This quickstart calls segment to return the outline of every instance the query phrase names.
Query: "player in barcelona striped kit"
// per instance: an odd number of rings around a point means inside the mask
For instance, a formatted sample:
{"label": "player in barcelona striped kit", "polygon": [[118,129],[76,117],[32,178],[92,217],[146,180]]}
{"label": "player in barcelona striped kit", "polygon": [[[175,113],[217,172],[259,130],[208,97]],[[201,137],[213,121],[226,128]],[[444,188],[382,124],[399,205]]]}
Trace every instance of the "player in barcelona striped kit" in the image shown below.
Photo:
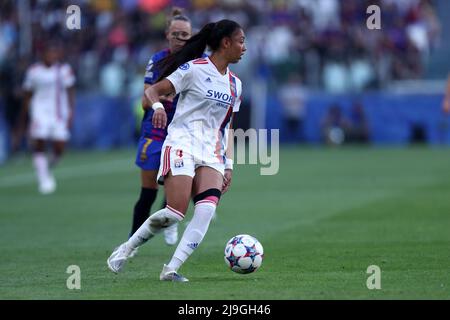
{"label": "player in barcelona striped kit", "polygon": [[[119,272],[129,258],[132,251],[153,237],[165,228],[184,219],[191,197],[194,202],[194,213],[169,263],[164,265],[159,280],[185,282],[189,280],[179,274],[178,270],[203,240],[222,194],[230,188],[232,173],[232,154],[233,150],[231,132],[233,113],[239,111],[242,88],[241,82],[228,68],[229,63],[237,63],[246,50],[244,32],[237,22],[229,20],[222,20],[216,23],[209,23],[197,34],[192,37],[179,52],[169,56],[161,62],[162,72],[157,82],[145,91],[145,95],[155,112],[152,119],[153,126],[163,129],[167,124],[167,115],[159,100],[159,96],[173,93],[180,94],[174,117],[168,128],[168,134],[164,143],[158,179],[163,180],[167,202],[167,206],[151,215],[132,236],[129,240],[118,247],[107,260],[109,268],[114,272]],[[200,58],[208,45],[212,52],[210,57]]]}
{"label": "player in barcelona striped kit", "polygon": [[[158,190],[158,186],[156,179],[160,164],[161,149],[167,134],[167,128],[155,128],[151,122],[154,111],[148,106],[146,99],[143,98],[143,107],[146,108],[141,126],[141,135],[139,140],[135,163],[141,170],[141,189],[139,198],[134,207],[132,225],[130,236],[136,232],[136,231],[148,217],[152,206],[156,198]],[[160,74],[159,68],[155,67],[158,63],[172,52],[179,50],[191,36],[192,32],[191,22],[186,16],[182,15],[180,10],[174,9],[172,13],[172,17],[167,21],[166,36],[170,47],[154,54],[151,58],[146,68],[144,90],[154,83]],[[167,114],[168,124],[172,120],[175,110],[178,96],[161,96],[161,100]],[[174,224],[164,230],[165,240],[167,244],[172,245],[176,244],[178,237],[178,224]],[[132,256],[137,253],[137,249],[133,251]]]}

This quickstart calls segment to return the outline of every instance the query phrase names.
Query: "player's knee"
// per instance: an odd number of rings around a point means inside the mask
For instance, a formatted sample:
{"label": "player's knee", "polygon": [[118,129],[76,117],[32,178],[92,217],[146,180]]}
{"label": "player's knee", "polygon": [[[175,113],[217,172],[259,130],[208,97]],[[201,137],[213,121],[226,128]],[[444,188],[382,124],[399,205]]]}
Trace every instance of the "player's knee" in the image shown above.
{"label": "player's knee", "polygon": [[195,205],[201,204],[204,203],[208,203],[212,204],[217,205],[219,201],[221,196],[221,192],[220,190],[215,188],[212,188],[207,190],[196,195],[193,200]]}
{"label": "player's knee", "polygon": [[38,139],[33,141],[33,147],[32,145],[33,151],[34,152],[45,152],[45,144],[44,140]]}
{"label": "player's knee", "polygon": [[154,189],[158,189],[158,187],[159,187],[157,182],[152,180],[148,180],[146,181],[142,181],[142,186],[143,188]]}
{"label": "player's knee", "polygon": [[177,222],[177,220],[164,213],[164,211],[160,210],[149,217],[149,223],[151,231],[154,233],[161,231],[161,230],[170,226]]}
{"label": "player's knee", "polygon": [[156,180],[157,178],[157,171],[149,170],[151,171],[142,170],[141,175],[141,179],[142,187],[145,188],[154,189],[158,189],[158,184]]}
{"label": "player's knee", "polygon": [[149,218],[149,222],[151,230],[160,230],[171,226],[176,223],[181,221],[184,217],[184,213],[176,210],[166,205],[166,208],[159,211],[153,214]]}
{"label": "player's knee", "polygon": [[64,152],[64,149],[62,148],[55,148],[54,150],[54,154],[55,156],[60,158],[60,156],[61,158]]}

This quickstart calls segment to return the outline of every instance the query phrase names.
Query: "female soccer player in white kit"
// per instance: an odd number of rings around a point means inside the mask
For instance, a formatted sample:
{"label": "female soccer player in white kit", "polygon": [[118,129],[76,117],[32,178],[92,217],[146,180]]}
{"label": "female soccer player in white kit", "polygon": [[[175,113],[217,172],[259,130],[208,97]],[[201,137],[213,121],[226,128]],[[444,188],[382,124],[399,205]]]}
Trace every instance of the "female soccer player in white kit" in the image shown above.
{"label": "female soccer player in white kit", "polygon": [[[161,62],[163,66],[159,81],[146,90],[145,94],[155,112],[152,120],[155,127],[165,128],[167,120],[167,116],[159,100],[159,96],[175,93],[180,95],[174,117],[168,128],[168,135],[163,146],[158,179],[164,179],[164,186],[167,199],[167,206],[149,217],[128,241],[119,246],[106,261],[113,272],[120,272],[131,252],[162,230],[183,219],[192,195],[195,205],[194,214],[182,237],[170,262],[164,266],[159,280],[186,282],[186,278],[178,274],[178,270],[203,240],[222,194],[226,192],[230,186],[232,173],[232,148],[231,125],[233,112],[239,111],[242,88],[241,82],[228,68],[229,64],[238,62],[246,50],[244,31],[235,21],[223,20],[216,23],[207,24],[201,31],[190,39],[180,51],[170,55]],[[212,52],[210,57],[200,58],[208,44]]]}
{"label": "female soccer player in white kit", "polygon": [[[157,196],[158,189],[157,176],[160,165],[161,151],[167,132],[165,128],[155,128],[152,123],[152,118],[154,111],[151,107],[144,104],[148,102],[143,93],[143,105],[146,110],[141,125],[141,135],[139,139],[138,150],[135,163],[141,170],[141,190],[139,198],[134,207],[133,213],[132,228],[128,236],[132,236],[142,224],[149,217],[151,208]],[[168,20],[166,32],[166,37],[169,43],[169,47],[154,54],[151,58],[147,66],[145,77],[144,91],[158,79],[160,71],[153,67],[155,63],[166,57],[172,52],[179,50],[192,35],[192,28],[190,20],[186,16],[182,15],[180,10],[175,8],[172,13],[172,17]],[[164,230],[164,234],[165,240],[168,245],[175,245],[178,240],[178,224],[175,224]],[[177,101],[177,97],[165,97],[162,101],[167,113],[169,124],[174,114]],[[132,257],[137,253],[137,249],[132,253]]]}
{"label": "female soccer player in white kit", "polygon": [[[56,188],[56,182],[51,172],[50,168],[56,164],[64,152],[65,145],[70,136],[69,131],[73,115],[74,101],[74,90],[75,78],[70,65],[58,62],[62,55],[60,45],[56,43],[50,43],[45,49],[42,62],[35,63],[28,68],[23,85],[25,92],[23,115],[29,112],[30,120],[29,133],[32,141],[33,155],[33,162],[38,180],[39,190],[42,194],[48,194],[54,192]],[[49,162],[46,153],[46,143],[50,139],[53,143],[53,152],[52,157]]]}

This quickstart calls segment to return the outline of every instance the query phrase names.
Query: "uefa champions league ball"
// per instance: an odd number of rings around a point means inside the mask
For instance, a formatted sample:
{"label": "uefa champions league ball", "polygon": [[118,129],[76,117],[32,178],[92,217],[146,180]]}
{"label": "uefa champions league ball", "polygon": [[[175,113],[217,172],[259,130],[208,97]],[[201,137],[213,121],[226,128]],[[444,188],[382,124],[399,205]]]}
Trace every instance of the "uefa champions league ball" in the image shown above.
{"label": "uefa champions league ball", "polygon": [[233,237],[226,243],[224,260],[228,267],[233,271],[237,273],[246,274],[254,272],[261,266],[263,258],[263,247],[259,241],[254,237],[246,234],[242,234]]}

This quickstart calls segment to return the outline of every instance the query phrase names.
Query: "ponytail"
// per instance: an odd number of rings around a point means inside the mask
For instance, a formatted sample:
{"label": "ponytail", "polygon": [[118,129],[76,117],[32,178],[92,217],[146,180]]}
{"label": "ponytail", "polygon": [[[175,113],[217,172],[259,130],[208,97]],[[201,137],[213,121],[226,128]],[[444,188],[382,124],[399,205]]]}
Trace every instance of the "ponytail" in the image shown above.
{"label": "ponytail", "polygon": [[179,51],[172,53],[165,58],[157,62],[154,66],[157,70],[161,70],[160,75],[156,81],[157,82],[165,78],[176,70],[181,65],[187,62],[202,57],[205,50],[208,45],[212,51],[219,50],[221,42],[224,37],[231,37],[234,31],[242,28],[239,24],[230,20],[222,20],[218,22],[206,24],[197,34],[191,37]]}
{"label": "ponytail", "polygon": [[202,57],[205,50],[208,42],[213,30],[215,23],[209,23],[202,28],[197,34],[191,37],[179,51],[172,53],[165,58],[159,61],[154,66],[161,71],[159,78],[155,81],[157,82],[166,77],[172,73],[181,65],[191,60]]}

